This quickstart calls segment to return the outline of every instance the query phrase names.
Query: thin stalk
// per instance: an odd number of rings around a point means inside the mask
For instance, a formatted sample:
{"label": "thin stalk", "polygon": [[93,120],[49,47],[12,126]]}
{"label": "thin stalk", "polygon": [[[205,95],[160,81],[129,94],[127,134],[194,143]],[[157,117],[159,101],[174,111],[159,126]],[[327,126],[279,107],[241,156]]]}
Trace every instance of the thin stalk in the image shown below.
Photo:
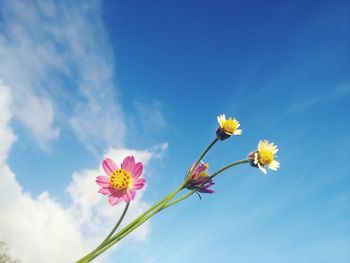
{"label": "thin stalk", "polygon": [[[164,198],[158,202],[150,208],[143,213],[133,221],[126,226],[111,239],[113,239],[122,234],[132,227],[132,226],[136,224],[145,216],[153,210],[162,204],[166,199],[169,195],[168,196]],[[100,249],[101,249],[103,243],[103,246],[107,244],[110,240],[106,240],[107,238],[106,238],[101,244],[101,245],[91,252],[76,262],[77,263],[89,262],[96,257],[88,258],[88,257],[95,253]],[[108,239],[110,239],[111,236],[109,236]]]}
{"label": "thin stalk", "polygon": [[[91,260],[95,258],[111,247],[122,239],[134,230],[140,226],[144,223],[150,218],[165,208],[162,206],[163,207],[159,207],[154,211],[140,220],[139,222],[123,233],[122,234],[112,238],[107,244],[96,253],[89,259]],[[188,197],[196,191],[191,191],[191,192],[178,199],[174,200],[174,202],[172,202],[166,205],[166,207],[168,207]]]}
{"label": "thin stalk", "polygon": [[196,192],[196,190],[193,190],[191,191],[185,195],[175,200],[164,205],[161,210],[158,211],[162,211],[162,210],[167,208],[168,207],[173,205],[187,198],[192,195],[192,194]]}
{"label": "thin stalk", "polygon": [[120,218],[117,223],[109,234],[105,239],[98,247],[99,248],[103,246],[110,238],[114,233],[121,223],[123,219],[125,216],[130,204],[130,202],[128,203],[126,203],[126,205]]}
{"label": "thin stalk", "polygon": [[217,176],[217,175],[230,168],[237,165],[245,163],[247,163],[250,161],[247,159],[242,160],[236,161],[225,166],[217,171],[211,175],[208,181],[211,179],[212,179]]}
{"label": "thin stalk", "polygon": [[126,203],[126,205],[123,211],[121,216],[114,227],[113,228],[106,238],[102,241],[100,245],[88,254],[81,259],[77,261],[77,263],[86,261],[87,260],[96,252],[108,242],[110,238],[115,232],[120,225],[125,216],[130,204],[131,203]]}

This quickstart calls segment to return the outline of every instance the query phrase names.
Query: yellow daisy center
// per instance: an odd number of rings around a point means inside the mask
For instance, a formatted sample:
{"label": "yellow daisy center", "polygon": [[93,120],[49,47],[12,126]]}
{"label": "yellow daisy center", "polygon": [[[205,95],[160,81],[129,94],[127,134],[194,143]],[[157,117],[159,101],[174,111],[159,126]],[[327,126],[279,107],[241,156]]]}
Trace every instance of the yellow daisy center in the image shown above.
{"label": "yellow daisy center", "polygon": [[265,165],[269,165],[274,159],[274,154],[271,150],[265,149],[263,149],[259,151],[259,160],[261,164]]}
{"label": "yellow daisy center", "polygon": [[133,179],[129,172],[126,171],[122,169],[116,169],[110,176],[110,185],[117,190],[126,190],[131,187],[133,180]]}
{"label": "yellow daisy center", "polygon": [[236,130],[238,125],[237,121],[231,118],[230,118],[226,120],[221,123],[221,127],[225,132],[229,134],[233,134],[235,130]]}

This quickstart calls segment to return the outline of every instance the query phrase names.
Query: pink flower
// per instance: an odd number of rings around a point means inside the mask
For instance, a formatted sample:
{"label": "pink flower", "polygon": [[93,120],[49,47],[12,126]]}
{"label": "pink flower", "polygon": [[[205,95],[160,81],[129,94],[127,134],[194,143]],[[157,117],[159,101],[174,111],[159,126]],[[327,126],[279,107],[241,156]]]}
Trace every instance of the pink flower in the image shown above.
{"label": "pink flower", "polygon": [[[202,193],[206,193],[210,194],[215,192],[209,188],[215,184],[212,179],[211,180],[207,171],[209,165],[210,164],[201,162],[201,163],[197,165],[186,185],[186,188],[190,190],[195,190],[198,192]],[[193,170],[193,165],[190,170]]]}
{"label": "pink flower", "polygon": [[100,186],[99,193],[110,196],[108,200],[109,204],[113,206],[117,204],[123,200],[127,203],[134,199],[136,194],[136,190],[139,190],[143,188],[146,182],[144,178],[140,178],[143,170],[143,166],[141,162],[135,163],[135,160],[133,156],[127,156],[123,161],[120,168],[116,165],[114,161],[109,158],[107,158],[102,161],[102,165],[104,170],[108,176],[98,176],[96,179],[96,183]]}

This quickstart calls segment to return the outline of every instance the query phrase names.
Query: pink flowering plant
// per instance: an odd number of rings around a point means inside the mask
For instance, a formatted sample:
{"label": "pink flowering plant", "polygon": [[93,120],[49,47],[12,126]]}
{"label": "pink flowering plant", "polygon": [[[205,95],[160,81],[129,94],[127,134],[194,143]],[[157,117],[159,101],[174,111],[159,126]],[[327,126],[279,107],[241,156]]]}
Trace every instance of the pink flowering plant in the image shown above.
{"label": "pink flowering plant", "polygon": [[108,200],[109,204],[113,206],[119,203],[123,200],[127,203],[130,203],[134,198],[136,194],[136,190],[139,190],[143,188],[145,184],[145,179],[140,177],[143,170],[143,166],[141,162],[135,163],[134,156],[127,156],[122,163],[120,168],[116,165],[114,161],[108,158],[103,160],[102,165],[104,170],[108,176],[99,176],[96,178],[96,182],[100,187],[99,193],[109,196]]}
{"label": "pink flowering plant", "polygon": [[211,194],[215,192],[211,189],[214,184],[213,179],[223,172],[235,166],[242,164],[249,164],[253,167],[259,168],[264,174],[267,174],[266,167],[272,170],[277,170],[280,165],[276,158],[277,146],[265,140],[260,141],[256,150],[250,152],[246,158],[230,163],[213,173],[208,173],[209,164],[202,161],[209,151],[217,142],[225,140],[232,136],[242,135],[242,130],[237,128],[241,126],[237,119],[233,118],[226,119],[225,115],[223,114],[216,117],[219,125],[216,131],[216,135],[213,140],[202,153],[194,164],[187,170],[185,178],[176,189],[151,207],[122,229],[116,232],[124,218],[132,201],[139,190],[145,186],[146,180],[142,177],[143,165],[141,162],[136,162],[134,156],[127,156],[119,167],[112,159],[106,158],[101,162],[106,175],[97,176],[96,183],[101,187],[98,192],[104,195],[108,196],[108,202],[112,207],[125,201],[125,208],[113,228],[103,241],[96,248],[75,263],[79,263],[90,262],[110,248],[132,232],[156,214],[177,203],[184,200],[195,193],[199,194]]}

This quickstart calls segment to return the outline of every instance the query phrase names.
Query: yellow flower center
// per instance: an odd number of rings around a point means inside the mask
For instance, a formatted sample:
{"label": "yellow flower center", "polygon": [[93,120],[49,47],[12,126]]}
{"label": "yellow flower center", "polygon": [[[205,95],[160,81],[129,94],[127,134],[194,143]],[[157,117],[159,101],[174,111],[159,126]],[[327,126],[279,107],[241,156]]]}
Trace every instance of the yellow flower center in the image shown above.
{"label": "yellow flower center", "polygon": [[233,134],[234,132],[237,128],[237,121],[236,121],[231,118],[228,119],[222,122],[222,128],[225,132],[229,134]]}
{"label": "yellow flower center", "polygon": [[274,159],[274,153],[270,150],[263,149],[259,151],[259,160],[261,164],[265,165],[269,165]]}
{"label": "yellow flower center", "polygon": [[198,173],[198,178],[207,177],[208,176],[208,172],[204,171],[202,172],[199,174]]}
{"label": "yellow flower center", "polygon": [[111,174],[110,179],[110,185],[117,190],[126,190],[131,187],[133,180],[133,179],[130,174],[130,173],[122,169],[117,169]]}

